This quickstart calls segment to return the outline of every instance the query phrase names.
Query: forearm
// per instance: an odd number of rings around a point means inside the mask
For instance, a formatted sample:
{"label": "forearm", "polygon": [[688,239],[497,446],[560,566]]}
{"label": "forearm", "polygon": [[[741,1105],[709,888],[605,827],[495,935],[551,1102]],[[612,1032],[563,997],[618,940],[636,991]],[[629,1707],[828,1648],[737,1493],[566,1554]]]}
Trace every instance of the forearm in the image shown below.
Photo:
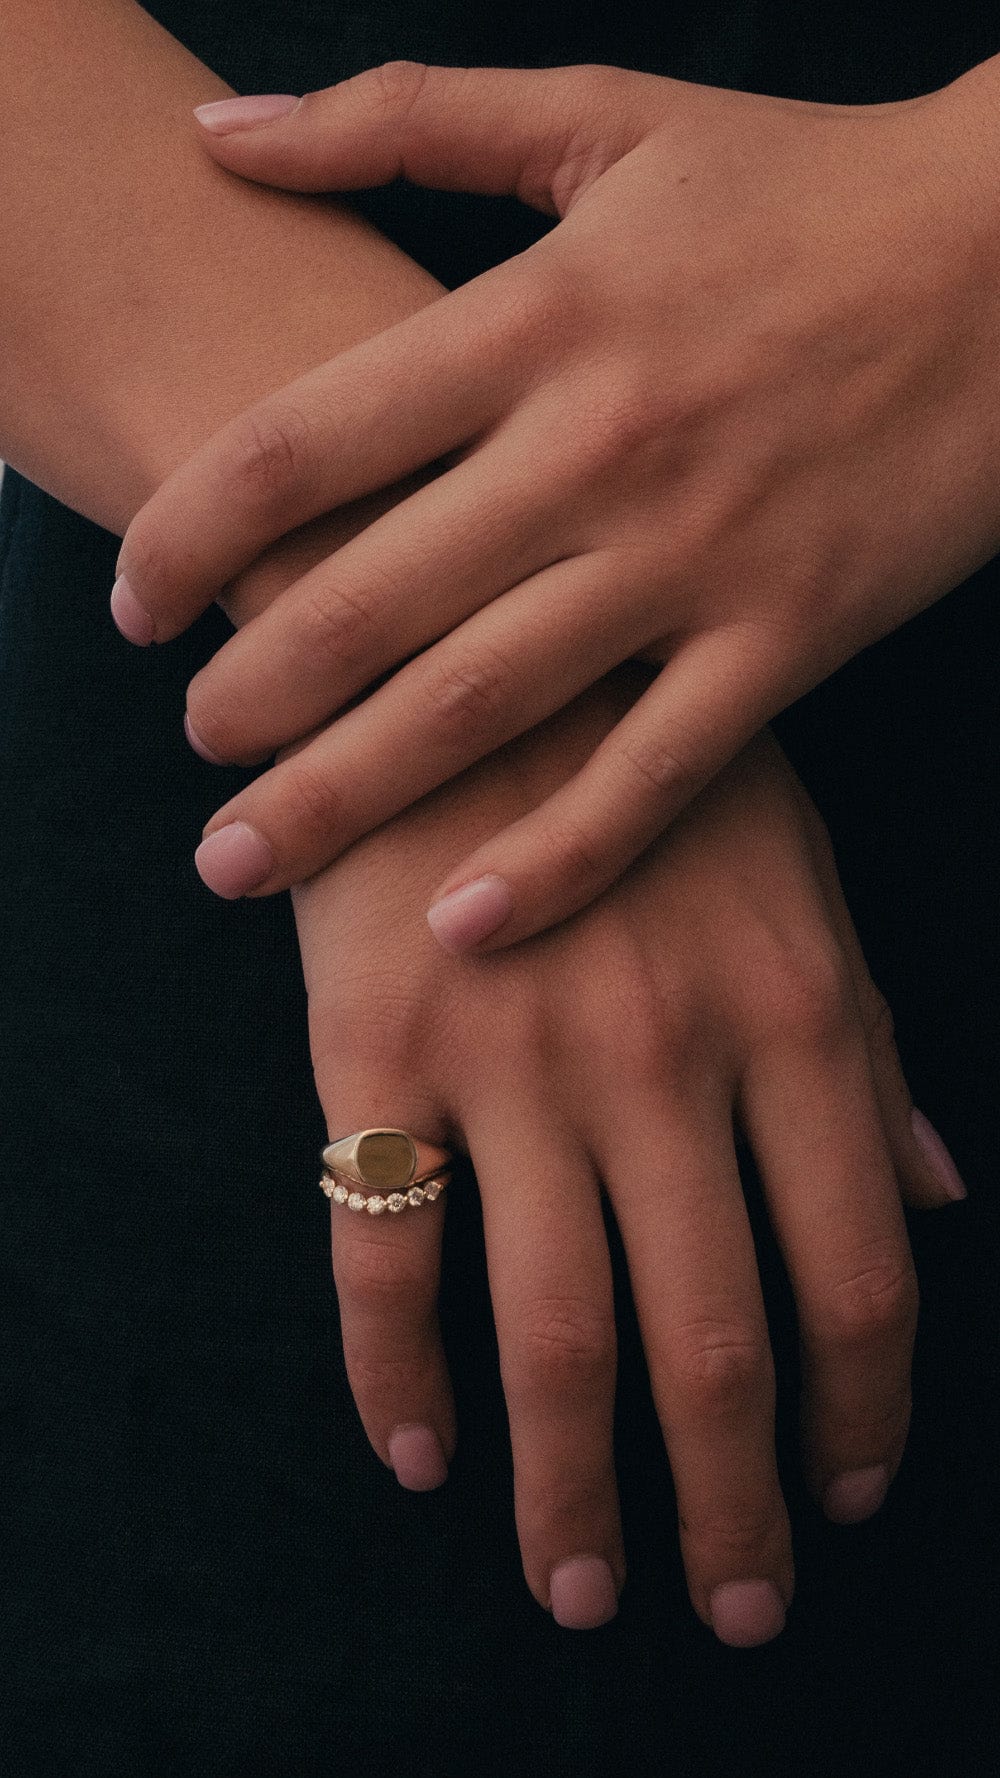
{"label": "forearm", "polygon": [[329,199],[282,193],[238,179],[216,166],[200,147],[190,109],[233,91],[131,0],[2,0],[0,7],[0,205],[6,241],[0,280],[0,455],[57,498],[119,535],[165,475],[226,419],[272,388],[434,299],[442,286],[360,218]]}

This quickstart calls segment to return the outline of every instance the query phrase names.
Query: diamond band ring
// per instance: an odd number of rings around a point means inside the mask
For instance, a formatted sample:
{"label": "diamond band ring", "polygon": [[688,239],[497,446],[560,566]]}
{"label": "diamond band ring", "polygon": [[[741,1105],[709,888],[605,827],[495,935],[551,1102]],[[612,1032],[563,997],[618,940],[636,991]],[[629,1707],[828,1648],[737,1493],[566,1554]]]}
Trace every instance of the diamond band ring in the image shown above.
{"label": "diamond band ring", "polygon": [[[420,1141],[403,1129],[373,1128],[336,1139],[321,1151],[325,1171],[319,1182],[326,1196],[333,1202],[376,1216],[386,1211],[397,1214],[404,1209],[435,1201],[449,1180],[445,1171],[451,1159],[449,1151]],[[367,1194],[358,1189],[361,1185],[375,1188]]]}

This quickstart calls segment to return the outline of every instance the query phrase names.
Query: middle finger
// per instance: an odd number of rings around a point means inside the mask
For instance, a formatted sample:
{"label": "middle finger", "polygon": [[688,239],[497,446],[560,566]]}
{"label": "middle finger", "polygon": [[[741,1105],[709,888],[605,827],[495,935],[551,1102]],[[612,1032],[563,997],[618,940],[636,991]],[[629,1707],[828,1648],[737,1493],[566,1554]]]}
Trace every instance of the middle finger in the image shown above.
{"label": "middle finger", "polygon": [[514,1462],[515,1514],[526,1581],[535,1598],[566,1628],[591,1628],[613,1616],[626,1571],[614,1464],[613,1425],[617,1349],[610,1260],[596,1176],[579,1147],[544,1106],[510,1090],[504,1091],[462,1122],[480,1185],[487,1259]]}

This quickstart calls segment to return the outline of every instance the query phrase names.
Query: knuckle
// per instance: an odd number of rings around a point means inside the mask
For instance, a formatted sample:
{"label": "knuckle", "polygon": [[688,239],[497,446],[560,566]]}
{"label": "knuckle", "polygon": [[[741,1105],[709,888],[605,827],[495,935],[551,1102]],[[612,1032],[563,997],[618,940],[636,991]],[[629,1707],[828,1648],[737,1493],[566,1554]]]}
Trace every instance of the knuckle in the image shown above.
{"label": "knuckle", "polygon": [[448,741],[459,748],[478,747],[495,740],[501,728],[504,710],[514,678],[510,665],[500,654],[480,652],[477,656],[436,668],[425,690],[425,696],[434,714],[435,722]]}
{"label": "knuckle", "polygon": [[565,355],[568,341],[577,336],[588,310],[588,297],[581,277],[541,240],[496,269],[492,275],[490,310],[479,322],[478,343],[480,352],[494,364],[498,375],[509,376],[511,365],[557,361]]}
{"label": "knuckle", "polygon": [[624,736],[618,742],[619,765],[633,793],[637,788],[645,798],[651,794],[659,805],[665,800],[679,807],[693,796],[698,787],[698,781],[689,757],[689,748],[667,733]]}
{"label": "knuckle", "polygon": [[[840,1414],[828,1412],[823,1430],[825,1447],[831,1452],[867,1450],[873,1453],[892,1452],[905,1443],[912,1410],[912,1395],[908,1379],[899,1390],[887,1398],[880,1393],[864,1406]],[[852,1459],[834,1465],[834,1469],[856,1467]]]}
{"label": "knuckle", "polygon": [[325,977],[322,994],[309,992],[308,1019],[310,1052],[317,1084],[325,1104],[337,1106],[345,1077],[351,1072],[367,1080],[398,1083],[408,1109],[404,1123],[421,1129],[430,1141],[446,1140],[439,1105],[430,1077],[430,1062],[445,1023],[441,996],[415,959],[402,960],[390,949],[386,955],[384,912],[377,904],[371,908],[372,929],[382,947],[382,955],[359,962],[343,955],[340,967]]}
{"label": "knuckle", "polygon": [[[426,1280],[403,1248],[385,1241],[365,1239],[362,1229],[350,1229],[350,1238],[339,1245],[335,1256],[335,1275],[338,1293],[352,1304],[372,1308],[380,1314],[405,1315],[408,1321],[428,1312],[430,1297]],[[364,1223],[371,1220],[361,1212],[360,1218]]]}
{"label": "knuckle", "polygon": [[825,1333],[830,1343],[836,1347],[864,1346],[887,1337],[914,1336],[919,1310],[919,1287],[911,1257],[888,1247],[871,1253],[851,1271],[835,1282],[824,1310]]}
{"label": "knuckle", "polygon": [[764,1394],[773,1391],[773,1363],[766,1339],[748,1326],[736,1322],[692,1323],[672,1333],[666,1365],[672,1388],[682,1403],[697,1415],[723,1416],[744,1411],[748,1399],[757,1404]]}
{"label": "knuckle", "polygon": [[429,70],[426,64],[413,60],[400,58],[390,60],[367,71],[358,80],[358,90],[364,102],[378,115],[396,122],[403,121],[418,103],[428,81]]}
{"label": "knuckle", "polygon": [[605,385],[586,416],[589,448],[596,453],[599,463],[612,462],[618,464],[637,455],[644,455],[650,447],[661,443],[669,416],[664,413],[661,401],[651,389],[648,382],[619,370],[614,380]]}
{"label": "knuckle", "polygon": [[665,1032],[655,1019],[640,1012],[629,1019],[625,1029],[620,1033],[616,1052],[620,1056],[623,1077],[639,1086],[653,1085],[662,1081],[671,1064],[673,1049]]}
{"label": "knuckle", "polygon": [[539,838],[547,874],[573,894],[594,895],[614,876],[614,867],[601,853],[596,836],[576,821],[563,817],[547,822]]}
{"label": "knuckle", "polygon": [[504,340],[508,347],[522,347],[542,354],[548,351],[554,356],[565,350],[568,341],[578,334],[587,314],[588,300],[586,290],[573,267],[545,247],[544,241],[530,250],[531,276],[511,280],[498,315]]}
{"label": "knuckle", "polygon": [[613,1378],[616,1362],[616,1341],[613,1323],[590,1302],[567,1297],[554,1297],[536,1301],[524,1309],[518,1331],[519,1358],[527,1376],[536,1378],[544,1390],[558,1390],[568,1385],[576,1389],[605,1385]]}
{"label": "knuckle", "polygon": [[888,1002],[874,984],[869,982],[866,994],[865,1011],[865,1020],[870,1041],[877,1052],[895,1054],[895,1023],[892,1010]]}
{"label": "knuckle", "polygon": [[838,948],[813,941],[801,947],[771,948],[763,970],[758,975],[756,999],[759,1013],[772,1033],[806,1046],[822,1050],[839,1048],[857,1022],[850,977],[844,959]]}
{"label": "knuckle", "polygon": [[738,1511],[732,1509],[708,1511],[695,1517],[685,1515],[680,1518],[681,1528],[687,1541],[696,1543],[711,1559],[731,1569],[734,1574],[752,1571],[758,1557],[769,1558],[774,1550],[776,1527],[774,1517],[761,1510]]}
{"label": "knuckle", "polygon": [[827,825],[811,800],[807,796],[800,800],[799,809],[799,818],[802,823],[808,843],[818,857],[820,864],[832,878],[839,878],[838,866],[833,844]]}
{"label": "knuckle", "polygon": [[297,841],[306,847],[325,846],[338,837],[344,814],[343,803],[320,764],[310,761],[307,749],[283,763],[282,806],[292,820]]}
{"label": "knuckle", "polygon": [[[680,1088],[701,1063],[701,1049],[692,1008],[683,992],[657,994],[646,984],[634,983],[629,1005],[620,1007],[621,1016],[614,1033],[615,1064],[625,1078],[639,1087],[658,1091],[665,1087]],[[604,1051],[607,1056],[608,1040],[605,1034]]]}
{"label": "knuckle", "polygon": [[312,429],[304,413],[296,407],[287,404],[250,412],[242,418],[236,428],[232,443],[232,465],[234,480],[242,498],[256,511],[265,516],[283,517],[293,501],[311,481],[315,459]]}
{"label": "knuckle", "polygon": [[344,1350],[345,1364],[351,1389],[357,1401],[372,1404],[419,1398],[422,1368],[413,1353],[371,1349],[371,1345],[355,1346],[347,1339]]}
{"label": "knuckle", "polygon": [[564,199],[557,205],[561,212],[580,184],[596,178],[638,139],[634,114],[634,75],[622,69],[597,63],[579,63],[543,72],[539,97],[550,123],[559,159],[553,182],[557,196],[560,184],[564,187]]}
{"label": "knuckle", "polygon": [[599,1524],[614,1513],[616,1505],[613,1469],[609,1456],[589,1451],[582,1457],[578,1451],[558,1467],[547,1465],[541,1471],[535,1464],[515,1467],[515,1488],[519,1498],[519,1519],[530,1531],[531,1546],[537,1551],[565,1549],[567,1533],[571,1527]]}
{"label": "knuckle", "polygon": [[379,640],[378,629],[371,611],[362,596],[341,582],[312,585],[303,593],[300,613],[302,654],[312,667],[337,669],[340,673],[362,670],[372,676],[374,656]]}
{"label": "knuckle", "polygon": [[599,1078],[613,1064],[617,1075],[658,1095],[703,1076],[707,1048],[715,1047],[697,984],[683,967],[652,976],[647,956],[631,942],[622,942],[618,932],[601,935],[601,955],[607,976],[604,993],[573,1007],[573,1049],[589,1074]]}

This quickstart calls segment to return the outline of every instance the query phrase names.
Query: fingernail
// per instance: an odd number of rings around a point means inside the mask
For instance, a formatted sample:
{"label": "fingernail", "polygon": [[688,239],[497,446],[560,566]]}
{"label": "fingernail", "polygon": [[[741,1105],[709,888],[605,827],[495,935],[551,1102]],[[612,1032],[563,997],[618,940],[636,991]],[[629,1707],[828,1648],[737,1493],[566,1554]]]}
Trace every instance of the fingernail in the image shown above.
{"label": "fingernail", "polygon": [[111,615],[120,632],[131,642],[139,646],[146,646],[154,640],[154,625],[150,615],[140,603],[127,579],[120,576],[114,584],[110,600]]}
{"label": "fingernail", "polygon": [[220,828],[200,843],[194,854],[194,863],[204,883],[218,895],[230,899],[242,896],[262,882],[274,868],[274,858],[270,846],[258,831],[245,822],[237,821]]}
{"label": "fingernail", "polygon": [[937,1132],[926,1117],[919,1110],[913,1109],[911,1121],[914,1135],[928,1163],[942,1187],[953,1200],[964,1199],[969,1195],[951,1156]]}
{"label": "fingernail", "polygon": [[784,1603],[774,1583],[767,1580],[747,1580],[721,1584],[714,1589],[710,1598],[710,1613],[714,1631],[721,1641],[731,1646],[746,1647],[769,1641],[779,1634],[784,1627],[786,1615]]}
{"label": "fingernail", "polygon": [[300,102],[297,96],[282,94],[242,96],[194,107],[194,115],[202,126],[214,133],[223,134],[260,125],[287,114]]}
{"label": "fingernail", "polygon": [[184,725],[185,733],[189,743],[195,752],[206,761],[215,765],[223,765],[228,763],[212,753],[200,738],[194,729],[186,712],[184,718]]}
{"label": "fingernail", "polygon": [[839,1523],[854,1523],[865,1519],[872,1515],[882,1503],[888,1490],[889,1480],[886,1466],[875,1466],[859,1470],[843,1472],[831,1481],[823,1495],[823,1508],[828,1517]]}
{"label": "fingernail", "polygon": [[396,1427],[390,1435],[388,1445],[390,1460],[398,1481],[404,1487],[416,1490],[428,1490],[438,1487],[447,1479],[448,1469],[441,1443],[431,1427],[417,1423],[406,1423]]}
{"label": "fingernail", "polygon": [[455,890],[432,904],[426,916],[435,938],[447,951],[460,953],[494,933],[509,916],[513,908],[513,897],[509,885],[499,876],[487,875]]}
{"label": "fingernail", "polygon": [[581,1629],[597,1627],[616,1616],[618,1608],[617,1591],[610,1566],[605,1560],[595,1555],[586,1554],[571,1558],[559,1564],[552,1572],[550,1579],[551,1610],[556,1622],[562,1627]]}

